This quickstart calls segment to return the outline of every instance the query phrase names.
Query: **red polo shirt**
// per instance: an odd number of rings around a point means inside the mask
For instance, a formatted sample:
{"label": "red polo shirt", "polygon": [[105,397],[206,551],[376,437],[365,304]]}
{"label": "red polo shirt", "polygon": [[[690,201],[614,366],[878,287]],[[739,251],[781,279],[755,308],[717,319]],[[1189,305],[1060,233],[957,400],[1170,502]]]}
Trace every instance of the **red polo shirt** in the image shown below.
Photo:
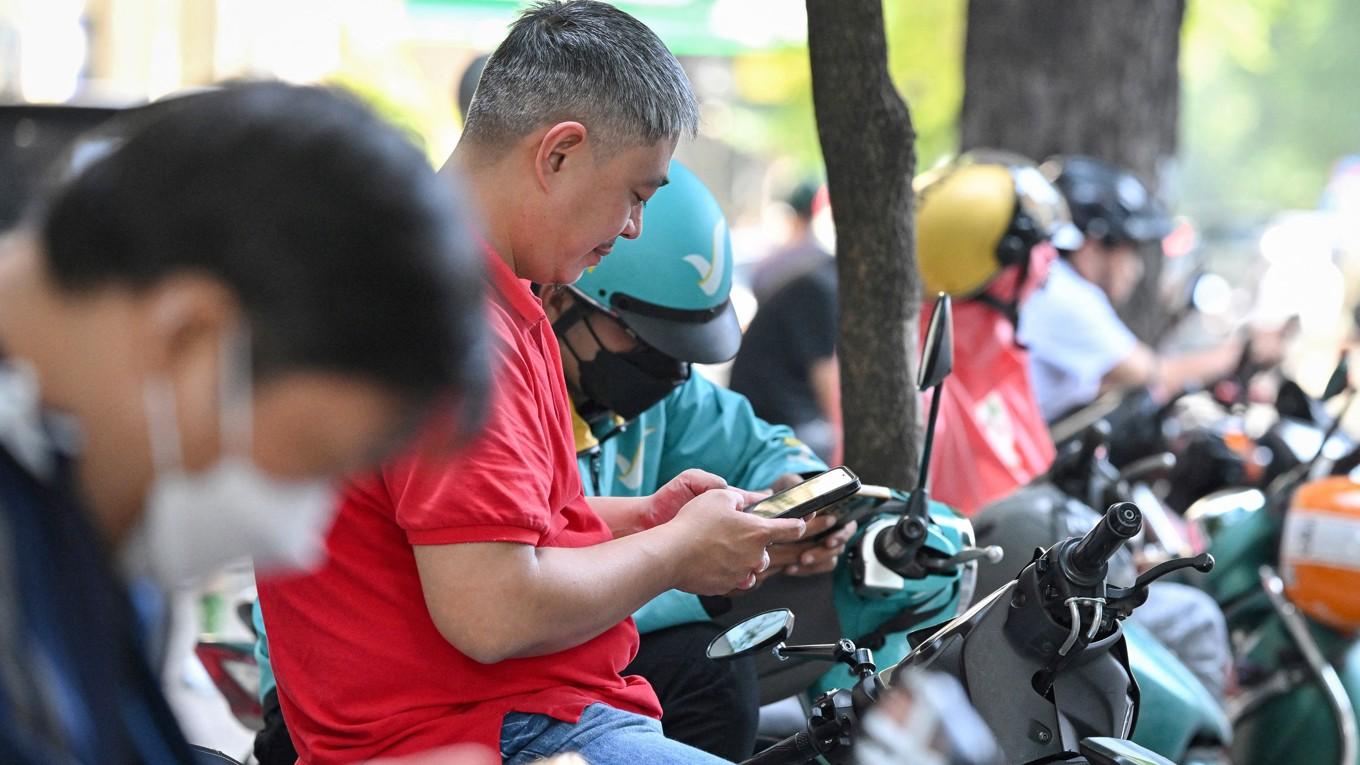
{"label": "red polo shirt", "polygon": [[571,650],[484,666],[462,654],[439,634],[426,608],[411,546],[487,542],[515,542],[543,547],[582,547],[610,540],[611,532],[583,499],[557,342],[536,296],[493,254],[487,265],[491,296],[488,322],[499,340],[495,398],[487,428],[474,445],[444,465],[408,458],[348,488],[329,542],[329,563],[314,575],[262,582],[259,591],[282,708],[302,763],[350,763],[384,755],[403,755],[461,742],[475,742],[498,750],[502,717],[509,711],[539,713],[574,723],[588,704],[602,702],[620,709],[660,717],[656,695],[641,677],[619,675],[637,652],[638,636],[631,618]]}

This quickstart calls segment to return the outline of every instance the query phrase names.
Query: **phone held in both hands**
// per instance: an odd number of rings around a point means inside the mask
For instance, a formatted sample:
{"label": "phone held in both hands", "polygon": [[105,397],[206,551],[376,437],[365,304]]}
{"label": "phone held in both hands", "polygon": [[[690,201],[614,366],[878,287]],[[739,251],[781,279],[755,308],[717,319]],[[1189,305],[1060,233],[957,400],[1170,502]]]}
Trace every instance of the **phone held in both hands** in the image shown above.
{"label": "phone held in both hands", "polygon": [[841,466],[817,475],[801,483],[770,496],[748,507],[746,511],[768,518],[803,518],[829,506],[858,492],[861,486],[859,478],[848,468]]}

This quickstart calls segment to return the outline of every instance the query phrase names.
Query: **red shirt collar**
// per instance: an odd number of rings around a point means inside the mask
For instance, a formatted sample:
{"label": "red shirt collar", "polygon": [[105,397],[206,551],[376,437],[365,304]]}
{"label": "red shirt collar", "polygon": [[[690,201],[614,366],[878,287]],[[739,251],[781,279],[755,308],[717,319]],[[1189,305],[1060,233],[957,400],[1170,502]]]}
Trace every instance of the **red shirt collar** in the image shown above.
{"label": "red shirt collar", "polygon": [[529,281],[519,278],[499,256],[489,244],[484,244],[487,264],[487,279],[494,292],[502,303],[513,309],[527,327],[546,318],[541,303],[531,290]]}

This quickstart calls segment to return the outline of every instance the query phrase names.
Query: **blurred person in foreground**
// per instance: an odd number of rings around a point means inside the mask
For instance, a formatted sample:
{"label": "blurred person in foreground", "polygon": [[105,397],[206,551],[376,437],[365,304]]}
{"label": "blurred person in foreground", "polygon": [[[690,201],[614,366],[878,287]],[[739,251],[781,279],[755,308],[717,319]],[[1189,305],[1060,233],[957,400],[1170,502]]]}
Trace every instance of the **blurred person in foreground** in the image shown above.
{"label": "blurred person in foreground", "polygon": [[449,448],[477,423],[488,377],[479,261],[456,202],[413,145],[350,97],[315,88],[257,83],[177,98],[129,114],[75,148],[72,172],[0,246],[0,682],[0,763],[186,763],[195,758],[161,695],[150,649],[155,608],[136,609],[126,582],[141,581],[139,605],[154,605],[155,592],[207,574],[236,557],[253,556],[261,571],[303,569],[324,556],[323,535],[334,511],[332,478],[376,461],[418,421],[436,420]]}
{"label": "blurred person in foreground", "polygon": [[716,762],[716,757],[663,737],[657,696],[643,678],[622,673],[637,652],[638,634],[629,614],[668,589],[712,596],[752,585],[768,564],[767,546],[800,538],[803,521],[766,519],[739,511],[756,498],[703,471],[686,471],[647,497],[584,497],[557,340],[531,285],[569,284],[609,255],[616,239],[641,235],[644,205],[665,183],[676,142],[697,130],[698,106],[678,62],[648,27],[607,3],[578,0],[535,4],[522,14],[485,66],[449,169],[462,173],[485,215],[483,228],[497,369],[494,403],[485,432],[463,455],[448,461],[410,454],[348,488],[330,537],[328,565],[312,576],[260,582],[260,604],[283,713],[303,763],[349,762],[471,742],[497,748],[508,763],[521,763],[575,750],[591,763]]}
{"label": "blurred person in foreground", "polygon": [[[1042,165],[1045,173],[1065,196],[1075,224],[1085,236],[1082,244],[1074,249],[1059,249],[1060,257],[1052,266],[1046,284],[1029,299],[1021,316],[1019,338],[1029,350],[1034,392],[1045,418],[1051,422],[1089,403],[1106,391],[1146,387],[1158,398],[1175,394],[1188,386],[1210,383],[1232,372],[1242,356],[1243,342],[1236,338],[1199,351],[1164,355],[1138,340],[1117,314],[1117,309],[1129,300],[1143,275],[1143,261],[1138,248],[1156,244],[1172,230],[1171,218],[1138,178],[1126,170],[1087,156],[1053,157]],[[1279,337],[1257,336],[1253,350],[1263,357],[1278,355]]]}

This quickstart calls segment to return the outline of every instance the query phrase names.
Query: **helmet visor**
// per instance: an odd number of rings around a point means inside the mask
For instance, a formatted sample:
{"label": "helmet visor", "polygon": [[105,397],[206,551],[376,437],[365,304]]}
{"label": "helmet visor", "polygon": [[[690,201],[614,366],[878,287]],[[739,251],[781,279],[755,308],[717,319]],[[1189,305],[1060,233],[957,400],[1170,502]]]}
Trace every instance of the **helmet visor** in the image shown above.
{"label": "helmet visor", "polygon": [[710,311],[683,311],[652,305],[616,294],[613,303],[613,311],[629,329],[650,346],[678,360],[702,364],[722,363],[733,358],[740,347],[741,329],[730,299]]}

